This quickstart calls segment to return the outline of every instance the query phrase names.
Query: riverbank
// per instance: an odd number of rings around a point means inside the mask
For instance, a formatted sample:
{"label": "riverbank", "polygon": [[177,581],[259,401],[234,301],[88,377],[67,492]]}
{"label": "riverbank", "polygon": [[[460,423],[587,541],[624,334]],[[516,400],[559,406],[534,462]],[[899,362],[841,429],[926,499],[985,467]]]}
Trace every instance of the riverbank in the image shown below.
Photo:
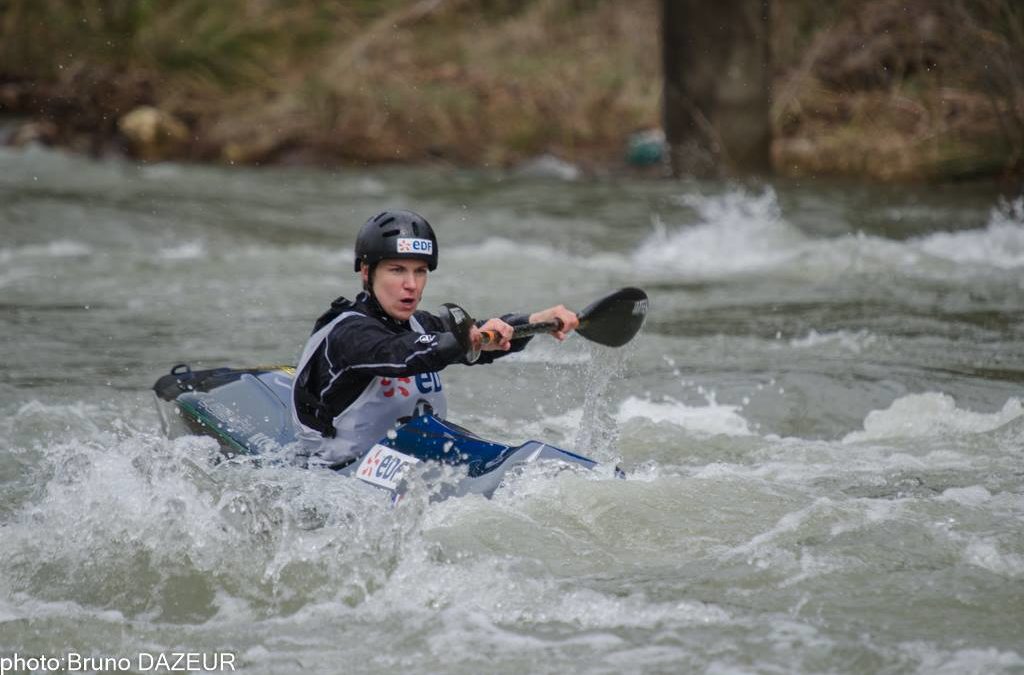
{"label": "riverbank", "polygon": [[[13,1],[0,23],[0,111],[32,118],[7,139],[15,144],[42,142],[96,155],[122,153],[152,162],[164,159],[235,164],[361,165],[394,162],[431,162],[507,168],[547,154],[591,172],[626,169],[629,137],[660,125],[659,13],[657,0],[536,0],[532,2],[443,0],[361,2],[340,9],[302,0],[268,3],[179,1],[160,8],[118,0],[96,0],[73,14],[55,0]],[[810,2],[775,3],[774,164],[780,174],[802,176],[843,175],[882,180],[927,181],[1021,175],[1024,140],[1024,76],[1015,60],[1017,10],[996,0],[980,6],[955,2],[936,10],[928,3],[873,1],[823,9]]]}

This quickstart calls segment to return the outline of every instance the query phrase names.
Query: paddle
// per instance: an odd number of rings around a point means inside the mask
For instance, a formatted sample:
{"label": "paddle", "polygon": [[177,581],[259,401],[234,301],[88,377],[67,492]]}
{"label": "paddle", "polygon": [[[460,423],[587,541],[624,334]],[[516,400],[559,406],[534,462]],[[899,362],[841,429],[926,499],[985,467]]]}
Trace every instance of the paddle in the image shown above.
{"label": "paddle", "polygon": [[[580,323],[576,331],[584,338],[602,345],[613,347],[619,347],[629,342],[637,333],[643,325],[648,309],[648,298],[645,292],[639,288],[627,287],[614,292],[592,303],[577,314]],[[544,333],[548,333],[562,329],[562,321],[556,321],[532,323],[516,326],[513,331],[513,339]],[[481,331],[483,345],[496,341],[500,338],[495,331]]]}

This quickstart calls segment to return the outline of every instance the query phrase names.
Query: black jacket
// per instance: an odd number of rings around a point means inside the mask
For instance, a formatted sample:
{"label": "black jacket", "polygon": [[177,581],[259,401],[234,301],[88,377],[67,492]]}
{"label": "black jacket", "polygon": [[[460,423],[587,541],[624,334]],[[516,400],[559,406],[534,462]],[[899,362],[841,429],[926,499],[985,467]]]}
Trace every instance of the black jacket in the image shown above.
{"label": "black jacket", "polygon": [[[341,297],[332,302],[330,309],[317,319],[313,334],[344,312],[355,312],[362,315],[345,318],[333,328],[302,371],[297,373],[294,385],[296,410],[299,420],[305,425],[326,435],[333,435],[332,420],[350,405],[376,377],[406,377],[428,372],[436,372],[453,363],[465,363],[465,354],[454,334],[449,332],[441,318],[423,310],[415,312],[414,317],[426,332],[422,334],[415,331],[408,321],[400,322],[387,315],[373,296],[362,291],[353,302]],[[505,354],[522,350],[531,338],[513,340],[511,352],[483,351],[474,365],[489,363]],[[528,323],[528,315],[509,314],[501,318],[511,325]]]}

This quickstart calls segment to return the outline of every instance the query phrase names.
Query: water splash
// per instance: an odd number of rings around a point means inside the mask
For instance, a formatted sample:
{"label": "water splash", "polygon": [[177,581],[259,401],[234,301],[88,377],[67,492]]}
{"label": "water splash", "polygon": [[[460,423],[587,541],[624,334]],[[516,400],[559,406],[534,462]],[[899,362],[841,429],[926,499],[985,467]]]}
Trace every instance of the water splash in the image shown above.
{"label": "water splash", "polygon": [[384,493],[329,473],[231,463],[211,466],[206,459],[218,455],[217,442],[205,437],[186,437],[169,441],[145,434],[129,434],[120,439],[101,434],[49,445],[36,471],[44,485],[38,497],[24,504],[6,524],[0,562],[7,572],[7,596],[46,601],[69,600],[83,607],[164,622],[200,622],[229,610],[259,616],[287,614],[328,597],[351,606],[359,603],[382,586],[417,533],[425,501],[413,498],[392,510]]}
{"label": "water splash", "polygon": [[618,439],[618,427],[610,409],[611,403],[609,389],[612,381],[620,379],[625,371],[631,346],[627,346],[617,351],[589,343],[591,356],[581,380],[586,392],[580,424],[573,446],[577,451],[590,456],[600,462],[606,462],[612,459],[616,452],[614,448]]}
{"label": "water splash", "polygon": [[655,224],[655,231],[633,254],[634,263],[641,265],[650,265],[688,277],[711,278],[751,273],[768,268],[776,268],[796,258],[807,241],[806,237],[782,219],[775,192],[769,188],[760,195],[753,195],[741,189],[716,196],[684,195],[678,199],[698,212],[699,224],[671,231],[658,220]]}

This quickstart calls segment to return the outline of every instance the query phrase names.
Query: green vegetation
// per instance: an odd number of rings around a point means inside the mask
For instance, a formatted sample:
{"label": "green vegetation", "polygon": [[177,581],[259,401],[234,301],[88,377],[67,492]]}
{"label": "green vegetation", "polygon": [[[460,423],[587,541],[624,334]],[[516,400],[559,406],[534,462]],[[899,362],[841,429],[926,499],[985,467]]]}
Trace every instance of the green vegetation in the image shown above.
{"label": "green vegetation", "polygon": [[[338,163],[432,161],[503,167],[545,152],[588,166],[620,164],[631,132],[660,125],[661,102],[659,0],[352,0],[342,3],[287,0],[0,0],[0,110],[35,117],[35,127],[20,136],[97,152],[120,148],[147,158],[173,157],[200,161]],[[868,0],[773,0],[775,166],[780,172],[802,175],[845,174],[904,180],[1020,174],[1024,163],[1024,6],[1014,0]],[[143,149],[118,121],[138,106],[151,106],[171,119],[172,141]]]}

